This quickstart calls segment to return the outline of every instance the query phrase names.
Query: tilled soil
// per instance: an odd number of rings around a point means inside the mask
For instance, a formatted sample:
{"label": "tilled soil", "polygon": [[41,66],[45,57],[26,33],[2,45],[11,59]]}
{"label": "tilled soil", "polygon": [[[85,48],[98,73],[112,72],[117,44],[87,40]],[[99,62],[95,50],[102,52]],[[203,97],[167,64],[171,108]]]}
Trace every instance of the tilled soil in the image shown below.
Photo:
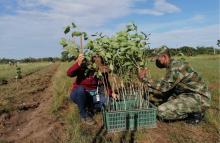
{"label": "tilled soil", "polygon": [[13,143],[49,143],[64,142],[65,134],[63,124],[55,117],[49,112],[52,102],[52,97],[51,80],[56,71],[58,67],[58,64],[53,64],[48,67],[41,70],[33,74],[27,76],[20,80],[12,82],[6,85],[0,87],[0,97],[1,101],[7,102],[6,109],[0,108],[0,142],[3,141]]}

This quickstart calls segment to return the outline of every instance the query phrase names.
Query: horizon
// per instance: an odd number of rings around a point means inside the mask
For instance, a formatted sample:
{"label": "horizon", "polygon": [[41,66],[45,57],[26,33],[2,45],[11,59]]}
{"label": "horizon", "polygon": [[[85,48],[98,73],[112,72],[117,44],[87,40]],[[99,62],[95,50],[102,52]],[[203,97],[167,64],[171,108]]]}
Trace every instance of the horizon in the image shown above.
{"label": "horizon", "polygon": [[96,32],[102,32],[105,34],[110,35],[120,30],[129,22],[134,22],[140,30],[151,34],[149,41],[151,48],[166,45],[169,47],[180,47],[187,46],[194,47],[201,46],[218,48],[216,44],[218,39],[220,39],[219,32],[219,0],[205,1],[199,1],[181,0],[126,0],[122,1],[112,0],[96,0],[92,1],[86,0],[81,1],[77,0],[73,1],[67,0],[60,1],[56,0],[4,0],[0,2],[0,30],[2,33],[0,36],[0,58],[11,58],[20,59],[30,57],[36,58],[51,57],[60,57],[62,49],[62,47],[59,43],[59,39],[65,36],[63,32],[64,27],[74,21],[80,29],[89,33],[90,35]]}
{"label": "horizon", "polygon": [[[30,57],[15,58],[0,57],[0,60],[4,59],[9,60],[22,60],[32,58],[38,60],[38,59],[49,58],[56,58],[61,59],[62,57],[61,56],[61,52],[60,55],[56,56],[52,56],[42,57],[32,57],[28,56]],[[205,46],[199,47],[192,47],[185,45],[186,46],[176,47],[177,48],[171,47],[167,47],[170,49],[178,49],[184,47],[188,47],[196,49],[199,48],[213,48],[217,50],[220,50],[220,48],[216,48],[211,46],[203,47]],[[194,56],[207,55],[211,55],[206,53],[204,54],[200,54]],[[219,55],[217,52],[215,55]],[[157,49],[155,48],[149,48],[152,49]],[[164,46],[166,46],[165,44]]]}

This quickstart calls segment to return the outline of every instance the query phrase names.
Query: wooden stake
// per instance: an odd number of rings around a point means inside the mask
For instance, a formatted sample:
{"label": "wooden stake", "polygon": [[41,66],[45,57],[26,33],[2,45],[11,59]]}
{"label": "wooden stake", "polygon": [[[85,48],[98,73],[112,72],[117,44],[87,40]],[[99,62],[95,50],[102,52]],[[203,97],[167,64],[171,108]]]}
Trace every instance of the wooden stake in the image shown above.
{"label": "wooden stake", "polygon": [[83,33],[80,37],[80,53],[83,53]]}

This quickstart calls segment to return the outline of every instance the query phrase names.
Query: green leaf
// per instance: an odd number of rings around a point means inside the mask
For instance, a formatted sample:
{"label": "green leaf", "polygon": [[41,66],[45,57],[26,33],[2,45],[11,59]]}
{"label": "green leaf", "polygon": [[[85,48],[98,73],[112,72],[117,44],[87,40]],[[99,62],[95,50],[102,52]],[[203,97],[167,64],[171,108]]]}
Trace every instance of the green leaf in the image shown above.
{"label": "green leaf", "polygon": [[132,63],[130,62],[126,62],[122,65],[125,66],[132,65]]}
{"label": "green leaf", "polygon": [[86,54],[85,56],[84,56],[87,61],[90,61],[91,59],[91,55]]}
{"label": "green leaf", "polygon": [[63,45],[61,46],[66,47],[68,45],[65,38],[61,38],[59,43],[61,44],[59,45]]}
{"label": "green leaf", "polygon": [[105,57],[105,52],[104,51],[100,51],[99,54],[101,57]]}
{"label": "green leaf", "polygon": [[87,39],[89,38],[84,36],[84,40],[89,40]]}
{"label": "green leaf", "polygon": [[110,63],[109,67],[112,72],[114,70],[114,66],[111,64]]}
{"label": "green leaf", "polygon": [[96,69],[97,66],[96,63],[93,63],[92,66],[92,68]]}
{"label": "green leaf", "polygon": [[88,40],[88,37],[86,32],[82,32],[83,37],[84,35],[84,40]]}
{"label": "green leaf", "polygon": [[106,57],[108,58],[112,58],[111,54],[110,53],[106,53]]}
{"label": "green leaf", "polygon": [[101,77],[102,75],[101,71],[98,71],[98,77]]}
{"label": "green leaf", "polygon": [[143,32],[141,32],[142,36],[143,34],[146,40],[148,37],[148,35]]}
{"label": "green leaf", "polygon": [[64,33],[67,34],[70,30],[70,26],[66,26],[64,30]]}
{"label": "green leaf", "polygon": [[75,28],[77,27],[75,23],[72,22],[72,27]]}
{"label": "green leaf", "polygon": [[132,22],[133,28],[136,32],[137,30],[137,26],[133,23]]}
{"label": "green leaf", "polygon": [[78,37],[82,35],[82,33],[78,31],[74,31],[73,33],[72,31],[72,37],[77,36]]}

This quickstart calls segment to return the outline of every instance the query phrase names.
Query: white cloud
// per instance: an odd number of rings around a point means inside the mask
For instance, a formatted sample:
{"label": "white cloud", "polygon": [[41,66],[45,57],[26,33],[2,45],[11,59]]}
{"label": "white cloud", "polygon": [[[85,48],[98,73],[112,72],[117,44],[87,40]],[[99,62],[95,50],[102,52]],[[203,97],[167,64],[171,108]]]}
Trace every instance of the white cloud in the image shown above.
{"label": "white cloud", "polygon": [[170,3],[169,3],[165,0],[155,0],[155,10],[162,12],[164,12],[171,13],[180,11],[180,9],[176,6]]}
{"label": "white cloud", "polygon": [[155,1],[154,6],[154,8],[150,9],[140,9],[134,10],[137,12],[135,13],[143,14],[147,14],[154,15],[158,16],[163,15],[167,13],[173,13],[182,11],[180,9],[180,8],[170,3],[165,0],[153,0]]}
{"label": "white cloud", "polygon": [[219,32],[219,24],[217,24],[213,25],[195,28],[188,28],[179,30],[175,30],[167,32],[159,33],[153,33],[150,38],[150,42],[152,43],[151,47],[158,47],[162,45],[166,45],[169,47],[178,47],[186,45],[189,46],[195,46],[193,47],[200,46],[213,46],[217,48],[216,43],[217,43],[217,39],[220,39]]}
{"label": "white cloud", "polygon": [[[23,15],[28,14],[30,15],[33,11],[40,16],[42,16],[42,13],[50,18],[57,18],[57,20],[65,20],[72,19],[83,27],[88,27],[86,28],[95,27],[99,27],[108,21],[112,19],[119,18],[127,15],[133,13],[139,14],[162,15],[169,13],[179,12],[180,10],[178,7],[170,3],[165,0],[157,0],[151,1],[154,3],[154,7],[151,9],[144,8],[146,9],[135,8],[133,7],[135,3],[144,2],[150,3],[150,1],[144,0],[120,0],[122,1],[114,0],[73,0],[61,0],[63,1],[57,0],[18,0],[18,5],[19,9],[18,14]],[[47,7],[47,11],[38,11],[41,6],[41,10]]]}
{"label": "white cloud", "polygon": [[200,14],[196,14],[198,15],[194,15],[192,18],[192,20],[201,21],[205,19],[205,16]]}
{"label": "white cloud", "polygon": [[92,27],[98,27],[102,26],[105,22],[109,21],[112,19],[121,17],[129,14],[131,10],[130,7],[134,1],[130,0],[125,0],[121,1],[115,0],[74,0],[75,1],[69,0],[32,0],[19,0],[19,7],[21,7],[22,11],[18,11],[19,14],[31,14],[30,11],[32,11],[34,5],[35,7],[43,6],[49,9],[48,10],[43,12],[39,11],[35,12],[38,13],[40,17],[43,13],[49,17],[47,18],[53,18],[53,19],[69,21],[72,20],[81,25],[81,27],[91,28]]}

